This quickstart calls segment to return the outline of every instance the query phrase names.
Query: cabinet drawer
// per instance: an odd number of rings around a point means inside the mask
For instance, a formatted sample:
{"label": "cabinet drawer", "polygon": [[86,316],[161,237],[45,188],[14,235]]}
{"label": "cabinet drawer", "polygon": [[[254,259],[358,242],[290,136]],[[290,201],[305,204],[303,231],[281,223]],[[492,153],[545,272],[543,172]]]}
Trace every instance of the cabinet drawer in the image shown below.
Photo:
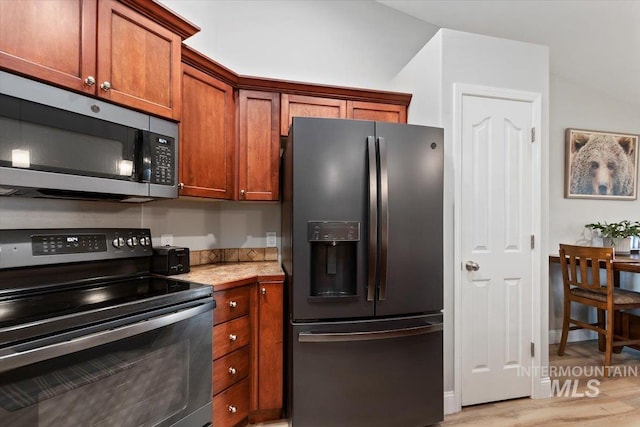
{"label": "cabinet drawer", "polygon": [[250,324],[248,315],[231,321],[216,325],[213,328],[213,359],[216,359],[249,344],[250,338]]}
{"label": "cabinet drawer", "polygon": [[249,378],[245,379],[224,391],[216,395],[213,399],[213,426],[220,427],[233,426],[248,416],[249,406]]}
{"label": "cabinet drawer", "polygon": [[245,347],[218,359],[213,362],[212,376],[213,394],[214,395],[227,388],[233,384],[249,375],[249,346]]}
{"label": "cabinet drawer", "polygon": [[214,292],[214,298],[216,302],[216,308],[214,311],[214,324],[218,324],[226,321],[232,319],[247,315],[249,312],[250,294],[251,286],[244,286],[242,287],[221,291]]}

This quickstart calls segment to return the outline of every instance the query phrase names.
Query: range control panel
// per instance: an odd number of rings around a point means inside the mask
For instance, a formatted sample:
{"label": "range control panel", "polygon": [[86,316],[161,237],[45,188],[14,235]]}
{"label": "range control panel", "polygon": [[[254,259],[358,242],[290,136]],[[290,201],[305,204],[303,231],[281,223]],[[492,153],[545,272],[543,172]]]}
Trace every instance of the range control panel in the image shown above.
{"label": "range control panel", "polygon": [[153,252],[150,229],[100,228],[77,228],[75,229],[32,229],[0,230],[0,268],[7,268],[71,262],[77,262],[151,256]]}

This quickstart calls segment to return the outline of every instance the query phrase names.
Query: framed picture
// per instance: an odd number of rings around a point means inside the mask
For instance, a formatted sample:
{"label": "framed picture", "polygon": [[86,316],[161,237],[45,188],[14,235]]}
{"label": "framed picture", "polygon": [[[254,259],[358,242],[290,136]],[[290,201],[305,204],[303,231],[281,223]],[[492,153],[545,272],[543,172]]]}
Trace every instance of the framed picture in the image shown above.
{"label": "framed picture", "polygon": [[637,196],[637,172],[638,156],[637,152],[638,136],[626,134],[576,129],[566,129],[565,178],[565,198],[628,200],[635,200]]}

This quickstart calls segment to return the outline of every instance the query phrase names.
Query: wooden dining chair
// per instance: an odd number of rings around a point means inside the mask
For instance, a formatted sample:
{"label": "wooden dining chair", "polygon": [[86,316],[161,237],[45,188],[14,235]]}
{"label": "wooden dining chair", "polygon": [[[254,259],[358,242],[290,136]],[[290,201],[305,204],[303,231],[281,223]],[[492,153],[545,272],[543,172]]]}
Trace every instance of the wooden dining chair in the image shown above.
{"label": "wooden dining chair", "polygon": [[[635,308],[640,308],[640,293],[615,287],[613,269],[613,247],[595,247],[560,244],[560,260],[563,278],[564,298],[564,309],[562,335],[558,352],[559,357],[563,355],[566,347],[569,330],[584,329],[590,329],[604,336],[605,346],[605,360],[604,365],[608,376],[611,363],[612,350],[614,346],[621,346],[636,343],[640,343],[640,339],[632,340],[619,336],[614,336],[614,315],[616,311]],[[571,303],[583,304],[597,308],[597,323],[588,323],[571,317]],[[606,282],[602,283],[600,271],[604,267],[606,271]]]}

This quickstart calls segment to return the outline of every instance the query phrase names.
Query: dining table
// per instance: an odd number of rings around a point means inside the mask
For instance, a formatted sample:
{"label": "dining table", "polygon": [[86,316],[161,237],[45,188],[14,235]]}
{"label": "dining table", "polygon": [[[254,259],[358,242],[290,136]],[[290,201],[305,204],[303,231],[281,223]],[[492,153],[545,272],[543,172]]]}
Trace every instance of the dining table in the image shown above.
{"label": "dining table", "polygon": [[[640,308],[633,310],[625,310],[615,317],[614,324],[614,334],[627,338],[640,338]],[[619,287],[621,283],[620,276],[620,272],[635,273],[640,273],[640,254],[635,250],[630,253],[626,254],[614,254],[613,263],[614,286]],[[550,264],[560,264],[560,259],[559,255],[550,255],[549,260]],[[601,336],[598,337],[600,351],[604,351],[604,342]],[[640,345],[629,345],[629,347],[640,350]],[[621,347],[614,350],[617,353],[621,351]],[[604,263],[602,263],[601,268],[605,268]]]}

